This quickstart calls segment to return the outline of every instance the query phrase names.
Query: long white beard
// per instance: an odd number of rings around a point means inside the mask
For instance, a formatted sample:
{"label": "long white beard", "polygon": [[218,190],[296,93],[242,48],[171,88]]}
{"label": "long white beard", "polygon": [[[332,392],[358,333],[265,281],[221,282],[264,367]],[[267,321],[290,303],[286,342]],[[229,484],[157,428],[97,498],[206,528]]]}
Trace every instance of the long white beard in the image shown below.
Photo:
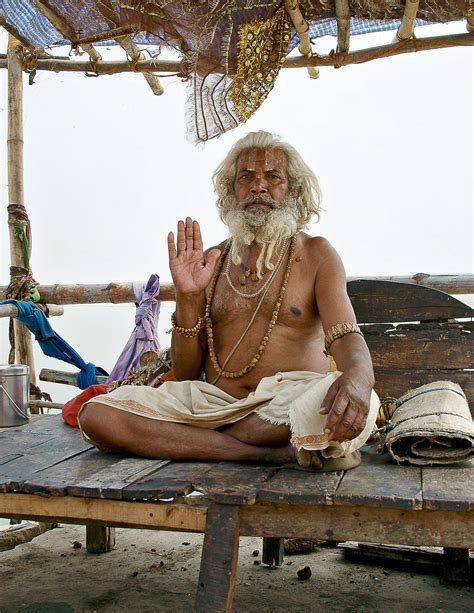
{"label": "long white beard", "polygon": [[[257,277],[262,278],[264,269],[273,270],[274,266],[270,261],[276,247],[281,248],[284,241],[294,235],[297,231],[297,212],[295,196],[289,194],[281,204],[277,204],[269,197],[256,196],[248,198],[242,203],[238,204],[234,195],[229,195],[223,203],[222,216],[229,229],[232,240],[231,251],[232,262],[239,266],[242,262],[241,252],[244,245],[250,245],[254,242],[261,247],[256,264]],[[272,209],[245,209],[253,201],[266,201],[276,207]]]}

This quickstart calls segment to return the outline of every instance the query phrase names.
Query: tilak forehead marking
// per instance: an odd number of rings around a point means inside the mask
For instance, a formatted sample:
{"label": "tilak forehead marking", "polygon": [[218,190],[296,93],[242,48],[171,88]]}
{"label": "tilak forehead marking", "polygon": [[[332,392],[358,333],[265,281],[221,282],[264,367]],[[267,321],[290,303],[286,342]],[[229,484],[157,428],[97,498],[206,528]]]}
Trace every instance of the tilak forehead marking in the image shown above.
{"label": "tilak forehead marking", "polygon": [[254,172],[258,169],[262,169],[265,171],[274,170],[287,171],[287,164],[286,155],[281,150],[275,149],[268,150],[258,149],[252,149],[243,153],[242,153],[238,160],[238,167],[247,169]]}

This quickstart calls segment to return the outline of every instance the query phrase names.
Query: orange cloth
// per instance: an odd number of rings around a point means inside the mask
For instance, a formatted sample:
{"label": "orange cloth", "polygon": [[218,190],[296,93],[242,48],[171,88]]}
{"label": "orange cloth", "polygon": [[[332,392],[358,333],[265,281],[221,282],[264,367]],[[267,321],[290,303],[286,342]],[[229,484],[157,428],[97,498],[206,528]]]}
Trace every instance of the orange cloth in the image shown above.
{"label": "orange cloth", "polygon": [[96,384],[91,386],[90,386],[80,393],[80,394],[64,404],[62,411],[62,416],[65,423],[74,428],[78,428],[77,416],[82,405],[87,401],[99,395],[107,393],[107,384]]}
{"label": "orange cloth", "polygon": [[[78,395],[63,405],[62,414],[64,422],[74,428],[78,428],[77,416],[83,404],[87,401],[99,395],[106,394],[108,385],[104,384],[95,384],[87,388]],[[152,387],[158,387],[163,383],[167,381],[177,381],[172,371],[168,371],[160,377],[160,380]]]}

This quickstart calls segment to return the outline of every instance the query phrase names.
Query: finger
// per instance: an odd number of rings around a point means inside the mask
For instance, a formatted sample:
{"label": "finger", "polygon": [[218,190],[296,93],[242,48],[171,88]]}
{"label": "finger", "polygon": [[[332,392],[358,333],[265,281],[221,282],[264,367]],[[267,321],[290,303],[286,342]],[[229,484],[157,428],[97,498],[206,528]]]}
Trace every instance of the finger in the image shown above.
{"label": "finger", "polygon": [[328,414],[333,403],[339,390],[339,380],[335,380],[329,388],[323,401],[321,405],[320,412],[323,415]]}
{"label": "finger", "polygon": [[197,251],[203,251],[203,245],[202,240],[199,223],[195,220],[193,223],[193,232],[194,250]]}
{"label": "finger", "polygon": [[353,410],[350,404],[347,410],[337,425],[335,430],[331,436],[331,440],[341,442],[351,440],[357,435],[356,432],[355,420],[357,416],[357,412]]}
{"label": "finger", "polygon": [[185,235],[185,227],[184,223],[181,219],[178,223],[177,228],[177,254],[178,256],[184,252],[186,248]]}
{"label": "finger", "polygon": [[186,249],[191,252],[194,248],[193,229],[193,224],[191,218],[187,217],[186,219],[185,228],[185,235]]}
{"label": "finger", "polygon": [[339,392],[333,402],[327,417],[326,422],[324,428],[330,436],[331,440],[337,429],[338,425],[347,409],[349,403],[349,399],[347,395],[341,392]]}
{"label": "finger", "polygon": [[169,232],[168,235],[168,249],[169,259],[172,260],[176,258],[177,256],[176,248],[175,247],[174,236],[173,232]]}

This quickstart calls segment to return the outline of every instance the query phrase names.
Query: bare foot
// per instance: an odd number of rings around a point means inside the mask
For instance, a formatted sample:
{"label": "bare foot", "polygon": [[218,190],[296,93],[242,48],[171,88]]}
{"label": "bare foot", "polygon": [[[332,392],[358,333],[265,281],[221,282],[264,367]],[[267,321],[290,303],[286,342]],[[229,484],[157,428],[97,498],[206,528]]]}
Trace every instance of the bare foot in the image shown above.
{"label": "bare foot", "polygon": [[273,448],[270,453],[268,459],[268,463],[277,466],[286,464],[295,463],[297,460],[296,455],[296,451],[292,445],[289,444],[285,446]]}

